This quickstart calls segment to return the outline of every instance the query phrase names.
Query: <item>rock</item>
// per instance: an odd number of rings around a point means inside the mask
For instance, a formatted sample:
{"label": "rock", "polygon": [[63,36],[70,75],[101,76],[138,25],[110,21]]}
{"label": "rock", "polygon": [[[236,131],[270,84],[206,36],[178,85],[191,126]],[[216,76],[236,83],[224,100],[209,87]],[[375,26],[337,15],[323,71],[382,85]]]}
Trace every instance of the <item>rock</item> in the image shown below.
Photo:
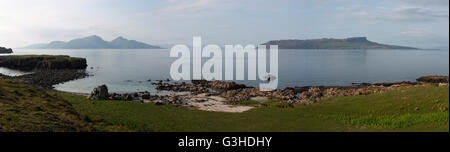
{"label": "rock", "polygon": [[152,103],[152,101],[150,100],[142,100],[143,103]]}
{"label": "rock", "polygon": [[150,99],[150,93],[146,92],[145,92],[141,94],[141,99]]}
{"label": "rock", "polygon": [[448,86],[450,84],[446,83],[439,83],[438,86]]}
{"label": "rock", "polygon": [[177,98],[175,95],[171,95],[173,96],[170,96],[168,100],[170,101],[168,102],[174,102],[178,99]]}
{"label": "rock", "polygon": [[107,100],[109,99],[108,90],[106,85],[102,85],[100,86],[99,86],[93,89],[93,90],[88,97],[88,99],[93,100]]}
{"label": "rock", "polygon": [[139,94],[138,93],[134,93],[133,92],[132,97],[135,98],[139,97]]}
{"label": "rock", "polygon": [[155,102],[154,100],[155,105],[166,105],[166,103],[160,100],[156,100]]}
{"label": "rock", "polygon": [[417,81],[420,82],[435,83],[449,83],[449,77],[447,76],[425,76],[418,78]]}
{"label": "rock", "polygon": [[85,70],[38,70],[33,73],[15,77],[15,78],[20,79],[24,81],[24,83],[39,86],[48,89],[53,89],[53,85],[65,82],[82,78],[89,76],[88,73],[87,74]]}
{"label": "rock", "polygon": [[255,101],[261,103],[263,103],[269,100],[268,99],[267,97],[258,96],[256,97],[251,97],[250,100]]}
{"label": "rock", "polygon": [[196,96],[198,97],[206,97],[211,96],[211,93],[201,93]]}
{"label": "rock", "polygon": [[12,49],[10,48],[0,47],[0,54],[5,53],[13,53]]}
{"label": "rock", "polygon": [[15,55],[11,56],[0,56],[0,65],[7,68],[25,71],[40,70],[52,70],[73,69],[86,69],[87,65],[86,59],[82,58],[77,58],[64,55]]}

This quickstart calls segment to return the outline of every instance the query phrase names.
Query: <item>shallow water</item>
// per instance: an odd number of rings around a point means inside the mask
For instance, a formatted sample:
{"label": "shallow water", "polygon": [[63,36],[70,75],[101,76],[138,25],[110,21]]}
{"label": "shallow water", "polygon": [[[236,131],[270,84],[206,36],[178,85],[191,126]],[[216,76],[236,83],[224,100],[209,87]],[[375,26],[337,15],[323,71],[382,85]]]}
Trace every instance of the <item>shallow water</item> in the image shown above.
{"label": "shallow water", "polygon": [[33,72],[25,72],[17,70],[10,69],[2,67],[0,67],[0,73],[5,75],[12,76],[20,76],[28,74],[30,74]]}
{"label": "shallow water", "polygon": [[[449,75],[449,50],[279,50],[279,81],[278,88],[281,89],[290,86],[346,85],[364,82],[372,83],[379,82],[413,81],[417,78],[426,75]],[[73,92],[88,93],[95,87],[102,84],[106,84],[111,92],[125,92],[146,91],[155,92],[155,86],[150,84],[158,80],[165,80],[170,77],[169,72],[171,63],[178,58],[169,58],[169,49],[143,50],[38,50],[16,49],[14,54],[42,54],[65,55],[87,58],[89,67],[86,70],[94,76],[54,86],[59,90]],[[236,81],[239,83],[255,86],[260,82],[258,81]],[[8,70],[0,68],[0,74]],[[205,57],[203,61],[208,60]]]}

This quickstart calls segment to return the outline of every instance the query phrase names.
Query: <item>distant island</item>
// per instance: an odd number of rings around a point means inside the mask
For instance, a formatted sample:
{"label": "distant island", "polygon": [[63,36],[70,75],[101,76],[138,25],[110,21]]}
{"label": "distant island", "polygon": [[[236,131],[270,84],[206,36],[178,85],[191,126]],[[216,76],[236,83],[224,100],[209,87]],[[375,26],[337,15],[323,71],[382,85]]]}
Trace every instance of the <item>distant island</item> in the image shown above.
{"label": "distant island", "polygon": [[0,54],[13,53],[12,49],[10,48],[0,47]]}
{"label": "distant island", "polygon": [[121,37],[121,36],[111,41],[106,41],[101,38],[101,37],[94,35],[82,38],[75,39],[67,42],[59,41],[54,41],[47,44],[35,44],[24,47],[26,49],[159,49],[162,47],[147,44],[145,43],[134,40],[129,40],[125,38]]}
{"label": "distant island", "polygon": [[320,39],[300,40],[280,40],[270,41],[266,43],[262,44],[267,46],[272,45],[278,45],[278,49],[416,49],[418,48],[411,47],[401,46],[382,44],[370,41],[365,37],[354,37],[350,38],[342,39],[324,38]]}

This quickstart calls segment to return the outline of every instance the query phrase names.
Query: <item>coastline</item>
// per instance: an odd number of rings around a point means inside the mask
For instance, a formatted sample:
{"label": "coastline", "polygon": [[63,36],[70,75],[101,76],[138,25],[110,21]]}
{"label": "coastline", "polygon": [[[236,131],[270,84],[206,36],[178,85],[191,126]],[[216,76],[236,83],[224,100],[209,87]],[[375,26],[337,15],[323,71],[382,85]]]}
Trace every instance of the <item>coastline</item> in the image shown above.
{"label": "coastline", "polygon": [[[189,92],[194,95],[205,93],[210,94],[220,94],[231,99],[231,95],[224,95],[223,93],[233,94],[236,95],[235,91],[248,92],[252,92],[254,94],[271,97],[276,97],[276,95],[272,95],[262,94],[262,92],[268,92],[286,94],[297,94],[305,92],[312,92],[322,90],[336,91],[337,90],[352,90],[343,96],[362,94],[369,94],[363,90],[369,90],[374,89],[371,87],[377,87],[382,88],[422,85],[448,85],[448,76],[424,76],[419,78],[414,82],[409,81],[393,82],[363,83],[352,83],[352,85],[334,86],[318,85],[320,86],[297,86],[287,87],[283,89],[279,89],[272,91],[260,91],[256,88],[233,82],[217,81],[195,80],[191,81],[191,83],[171,83],[167,81],[160,80],[156,83],[151,83],[156,86],[157,91],[165,91],[174,92],[176,96],[184,96],[187,94],[181,94],[177,95],[176,93]],[[75,92],[59,90],[56,89],[52,86],[74,80],[81,79],[92,76],[84,70],[75,70],[65,69],[63,70],[36,70],[31,73],[18,76],[10,76],[0,73],[0,76],[6,78],[19,80],[25,84],[53,91],[85,96],[89,96],[90,93]],[[135,92],[132,91],[127,93],[112,93],[116,95],[141,94],[148,91]],[[289,97],[278,96],[278,99],[285,100],[292,99],[292,95]],[[439,78],[434,80],[426,77],[437,77]],[[234,99],[230,104],[238,100]],[[164,97],[169,95],[160,95]],[[120,98],[115,98],[118,99],[123,100]],[[376,92],[381,90],[378,89]],[[356,91],[352,93],[351,91]]]}
{"label": "coastline", "polygon": [[[11,121],[0,119],[0,123],[7,126],[0,131],[16,130],[27,131],[84,131],[163,131],[167,132],[178,131],[245,131],[256,132],[315,131],[339,132],[356,131],[432,131],[448,131],[448,86],[428,85],[428,83],[422,86],[418,85],[372,94],[341,97],[324,98],[321,102],[306,105],[298,104],[292,107],[285,103],[275,100],[269,100],[265,102],[251,101],[245,101],[235,105],[215,106],[210,105],[208,101],[203,101],[202,97],[215,98],[204,93],[194,96],[202,98],[191,98],[198,101],[193,103],[202,104],[204,109],[199,108],[198,105],[183,105],[173,104],[169,105],[118,100],[90,100],[83,96],[44,89],[22,84],[18,81],[0,77],[0,101],[4,106],[0,107],[2,116],[14,116]],[[15,109],[22,109],[20,113],[14,114],[15,110],[3,111],[10,108]],[[47,126],[55,125],[55,120],[59,120],[56,125],[65,124],[59,128]],[[53,116],[60,116],[64,122]],[[248,106],[252,109],[242,109]],[[42,115],[32,115],[38,112]],[[217,108],[223,110],[218,112]],[[69,120],[65,119],[70,115]]]}
{"label": "coastline", "polygon": [[[165,81],[157,79],[157,83],[151,83],[156,86],[156,90],[173,92],[173,94],[163,95],[148,92],[148,91],[121,93],[108,92],[107,86],[103,85],[93,89],[91,93],[72,92],[59,90],[54,89],[54,85],[78,79],[81,79],[89,76],[85,69],[87,66],[85,58],[74,58],[67,56],[59,56],[43,55],[39,56],[31,55],[25,55],[23,56],[7,56],[0,58],[3,66],[22,69],[34,69],[32,73],[19,76],[6,76],[0,73],[0,76],[10,79],[18,80],[24,84],[57,92],[70,94],[84,96],[91,100],[112,100],[131,101],[145,103],[153,103],[159,105],[166,105],[170,104],[194,107],[201,110],[211,111],[232,112],[244,112],[253,108],[240,105],[246,102],[253,102],[264,103],[271,100],[284,104],[284,107],[294,107],[297,105],[306,105],[315,103],[327,98],[334,97],[345,96],[366,95],[415,86],[434,85],[448,85],[448,76],[426,76],[418,78],[416,82],[405,81],[399,82],[361,83],[354,83],[350,86],[296,86],[288,87],[271,91],[261,91],[257,88],[251,87],[234,82],[197,80],[193,80],[189,83],[184,82],[180,83],[175,82],[171,84],[169,78]],[[181,92],[190,92],[187,94],[176,94]],[[39,64],[43,62],[47,64]]]}
{"label": "coastline", "polygon": [[[369,131],[378,131],[381,124],[383,130],[409,130],[411,125],[416,126],[426,123],[433,122],[434,129],[440,131],[448,131],[448,76],[432,76],[417,78],[418,82],[360,83],[349,86],[314,86],[294,87],[266,92],[262,92],[257,88],[250,87],[232,82],[198,80],[187,83],[172,83],[160,80],[156,83],[158,90],[181,92],[189,91],[191,94],[158,95],[147,92],[140,92],[120,94],[107,92],[107,86],[94,89],[91,94],[61,91],[54,89],[53,85],[88,76],[85,70],[50,70],[37,70],[32,74],[13,77],[0,75],[0,103],[8,105],[0,108],[13,109],[25,109],[25,113],[16,114],[12,111],[6,111],[1,114],[8,116],[14,116],[13,126],[7,126],[6,130],[61,130],[72,131],[76,130],[97,131],[157,131],[245,131],[286,131],[285,129],[296,131],[319,131],[322,125],[337,127],[327,127],[324,131],[349,131],[354,130]],[[56,123],[66,125],[60,128],[54,129],[47,127],[55,124],[52,117],[59,116],[66,118],[69,114],[71,119]],[[203,125],[198,125],[207,122],[217,122],[205,129]],[[408,117],[417,121],[402,122],[404,117]],[[175,128],[166,127],[167,122],[175,124]],[[364,121],[366,117],[374,119],[373,123]],[[239,128],[238,126],[244,125],[254,129]],[[34,113],[42,113],[41,117],[30,115]],[[271,121],[277,122],[277,125],[266,124]],[[33,125],[30,119],[41,123]],[[430,128],[420,128],[416,131],[427,130]],[[375,107],[379,111],[372,111]],[[57,110],[59,113],[50,113]],[[26,128],[34,125],[34,128]]]}

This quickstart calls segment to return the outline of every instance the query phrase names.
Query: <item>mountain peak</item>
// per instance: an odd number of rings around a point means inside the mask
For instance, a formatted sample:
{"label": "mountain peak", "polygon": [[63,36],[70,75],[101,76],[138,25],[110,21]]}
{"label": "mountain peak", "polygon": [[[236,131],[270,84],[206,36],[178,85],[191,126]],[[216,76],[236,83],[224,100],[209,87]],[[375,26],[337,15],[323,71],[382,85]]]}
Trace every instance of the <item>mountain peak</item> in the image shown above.
{"label": "mountain peak", "polygon": [[100,36],[94,35],[93,35],[85,37],[71,40],[71,41],[66,42],[58,41],[54,41],[50,43],[46,44],[32,45],[24,48],[28,48],[35,49],[33,48],[43,49],[156,49],[160,48],[159,46],[155,46],[151,45],[141,42],[133,40],[129,40],[121,36],[120,36],[113,40],[108,42],[108,41],[103,40]]}
{"label": "mountain peak", "polygon": [[[103,38],[101,38],[100,36],[97,36],[97,35],[91,35],[91,36],[88,36],[84,38],[84,39],[100,39],[103,40]],[[83,39],[83,38],[82,38]]]}
{"label": "mountain peak", "polygon": [[112,41],[123,40],[129,40],[121,36],[120,36],[118,37]]}

